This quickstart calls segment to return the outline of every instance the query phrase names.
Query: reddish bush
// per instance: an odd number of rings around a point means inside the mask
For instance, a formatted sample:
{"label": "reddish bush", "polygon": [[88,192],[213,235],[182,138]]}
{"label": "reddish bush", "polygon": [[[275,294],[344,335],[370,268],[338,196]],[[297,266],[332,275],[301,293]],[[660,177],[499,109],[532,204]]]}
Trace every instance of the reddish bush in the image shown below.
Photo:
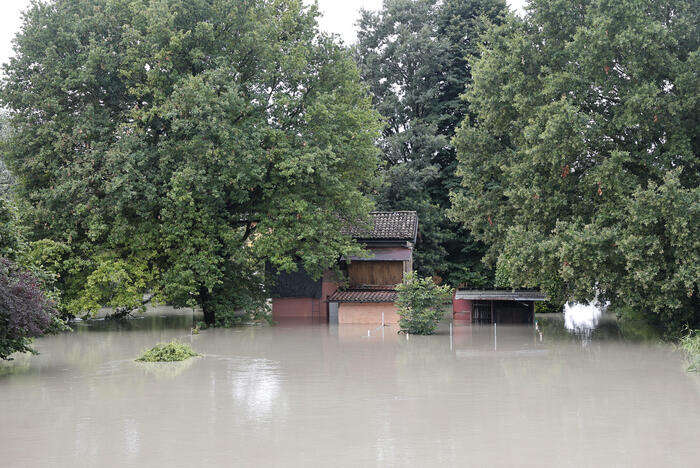
{"label": "reddish bush", "polygon": [[13,352],[36,352],[30,347],[32,338],[40,336],[49,331],[56,320],[56,311],[54,302],[45,295],[41,283],[33,274],[7,259],[0,257],[0,359],[8,359]]}

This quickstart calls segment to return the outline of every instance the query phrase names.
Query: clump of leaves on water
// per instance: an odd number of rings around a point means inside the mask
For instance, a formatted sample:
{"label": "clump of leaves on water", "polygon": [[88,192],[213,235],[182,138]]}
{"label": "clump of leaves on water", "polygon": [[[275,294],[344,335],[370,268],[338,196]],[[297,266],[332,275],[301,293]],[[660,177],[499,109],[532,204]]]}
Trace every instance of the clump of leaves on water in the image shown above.
{"label": "clump of leaves on water", "polygon": [[690,332],[680,340],[680,347],[687,355],[689,363],[688,372],[700,372],[700,330],[695,330]]}
{"label": "clump of leaves on water", "polygon": [[425,335],[433,334],[444,314],[443,305],[452,296],[452,289],[447,286],[437,286],[430,277],[422,278],[411,272],[396,289],[398,293],[397,300],[400,332]]}
{"label": "clump of leaves on water", "polygon": [[140,357],[135,361],[144,362],[169,362],[182,361],[198,355],[189,344],[184,343],[174,340],[168,343],[160,343],[148,350]]}

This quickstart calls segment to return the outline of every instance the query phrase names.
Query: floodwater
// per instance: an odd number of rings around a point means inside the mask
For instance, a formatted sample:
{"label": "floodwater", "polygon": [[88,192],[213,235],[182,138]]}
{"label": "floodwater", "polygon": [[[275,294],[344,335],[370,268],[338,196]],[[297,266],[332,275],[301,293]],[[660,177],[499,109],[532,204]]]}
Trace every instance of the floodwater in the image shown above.
{"label": "floodwater", "polygon": [[[595,330],[567,329],[563,317],[539,317],[538,328],[524,325],[478,325],[454,327],[452,335],[446,322],[435,336],[405,338],[390,327],[368,331],[367,326],[294,323],[223,330],[206,330],[191,336],[192,314],[159,309],[145,318],[122,323],[99,321],[79,323],[74,333],[38,339],[39,356],[19,356],[11,363],[0,363],[0,465],[11,467],[55,467],[344,466],[432,466],[641,467],[698,466],[700,455],[700,377],[685,372],[682,357],[667,345],[623,342],[612,321],[598,318]],[[204,356],[175,364],[134,363],[141,350],[174,337],[191,343]]]}

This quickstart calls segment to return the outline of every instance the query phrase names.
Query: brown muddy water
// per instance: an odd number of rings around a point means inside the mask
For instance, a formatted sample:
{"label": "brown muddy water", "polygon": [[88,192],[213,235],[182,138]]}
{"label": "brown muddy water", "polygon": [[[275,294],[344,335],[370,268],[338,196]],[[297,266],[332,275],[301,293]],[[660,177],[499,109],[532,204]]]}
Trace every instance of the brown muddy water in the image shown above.
{"label": "brown muddy water", "polygon": [[[290,323],[225,330],[208,330],[191,337],[192,314],[159,309],[145,318],[119,324],[102,321],[78,324],[75,332],[37,340],[40,356],[19,356],[11,363],[0,363],[0,467],[56,467],[343,466],[557,466],[691,467],[700,465],[700,377],[685,372],[682,357],[669,346],[623,342],[613,323],[605,319],[593,329],[565,330],[563,317],[539,317],[539,327],[478,325],[455,327],[451,336],[446,322],[437,336],[404,338],[391,328],[369,331],[367,326],[330,326],[326,324]],[[176,364],[150,364],[133,362],[143,349],[174,337],[191,343],[204,356]]]}

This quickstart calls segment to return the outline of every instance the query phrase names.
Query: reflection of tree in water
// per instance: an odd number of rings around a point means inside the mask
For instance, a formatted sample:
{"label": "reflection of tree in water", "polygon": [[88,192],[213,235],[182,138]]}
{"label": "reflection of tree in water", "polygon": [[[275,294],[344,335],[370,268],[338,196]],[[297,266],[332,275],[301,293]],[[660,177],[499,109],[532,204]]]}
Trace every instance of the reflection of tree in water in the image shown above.
{"label": "reflection of tree in water", "polygon": [[153,363],[141,362],[136,362],[134,363],[144,374],[155,377],[159,379],[173,379],[191,367],[194,362],[199,359],[195,356],[194,358],[190,358],[183,361],[173,362],[165,362],[161,363],[157,362]]}
{"label": "reflection of tree in water", "polygon": [[146,315],[136,315],[132,318],[112,319],[96,319],[79,322],[73,326],[76,332],[104,332],[127,331],[153,331],[179,329],[189,329],[197,318],[190,313],[169,314],[163,315],[156,315],[151,313]]}
{"label": "reflection of tree in water", "polygon": [[562,314],[541,314],[536,317],[537,324],[544,339],[557,340],[567,340],[579,342],[585,347],[591,344],[591,342],[601,340],[619,340],[622,336],[619,325],[614,317],[609,315],[602,315],[595,323],[593,327],[587,327],[581,324],[567,328],[565,318]]}
{"label": "reflection of tree in water", "polygon": [[19,355],[13,355],[13,361],[0,361],[0,378],[7,376],[24,374],[30,371],[30,366],[31,362],[30,360],[31,354],[23,354]]}

